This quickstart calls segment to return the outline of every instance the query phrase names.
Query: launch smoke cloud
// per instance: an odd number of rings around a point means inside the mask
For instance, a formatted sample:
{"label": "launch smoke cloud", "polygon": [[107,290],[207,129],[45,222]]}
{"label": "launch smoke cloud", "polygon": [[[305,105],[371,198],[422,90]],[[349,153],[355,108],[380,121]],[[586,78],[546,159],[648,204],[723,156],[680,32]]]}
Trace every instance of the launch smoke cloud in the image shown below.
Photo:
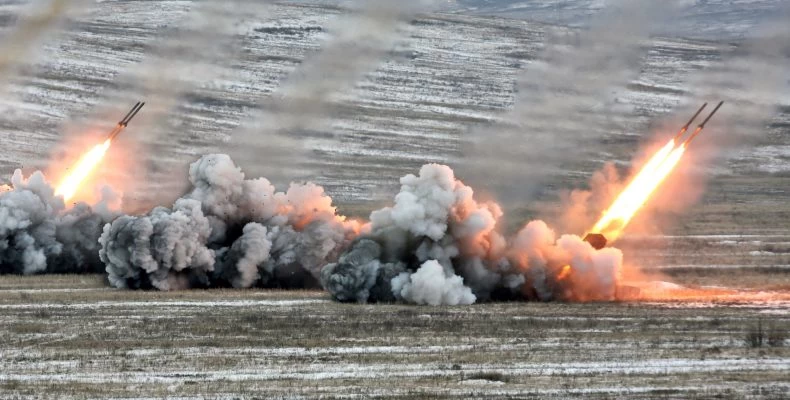
{"label": "launch smoke cloud", "polygon": [[622,261],[621,251],[611,248],[597,250],[577,236],[567,235],[559,237],[542,221],[529,222],[514,238],[506,239],[496,228],[503,214],[497,203],[477,201],[471,188],[456,178],[448,166],[430,164],[422,167],[418,176],[408,175],[401,179],[401,191],[396,195],[394,206],[372,212],[369,231],[356,240],[340,257],[338,261],[323,268],[321,276],[323,285],[338,301],[375,302],[401,301],[416,304],[447,305],[470,304],[477,301],[496,300],[609,300],[615,297]]}
{"label": "launch smoke cloud", "polygon": [[55,197],[53,188],[46,180],[42,173],[37,172],[25,179],[20,170],[16,170],[11,181],[11,185],[0,187],[0,273],[31,274],[47,272],[52,273],[68,273],[101,272],[105,269],[98,257],[99,244],[97,240],[104,224],[111,220],[115,215],[111,210],[117,203],[117,199],[110,190],[104,190],[101,201],[92,207],[84,203],[79,203],[67,209],[61,197]]}
{"label": "launch smoke cloud", "polygon": [[106,225],[100,239],[101,247],[99,254],[106,267],[111,285],[122,288],[152,288],[167,290],[201,287],[318,287],[319,268],[338,255],[358,232],[359,225],[337,215],[331,200],[320,187],[312,184],[293,184],[284,192],[277,192],[272,184],[264,178],[248,179],[227,155],[215,154],[203,157],[189,166],[189,177],[192,187],[188,194],[177,200],[171,208],[157,207],[144,216],[123,216]]}
{"label": "launch smoke cloud", "polygon": [[373,212],[365,226],[337,215],[331,199],[316,184],[293,184],[281,193],[265,178],[248,179],[227,155],[215,154],[202,157],[188,168],[192,189],[169,208],[157,207],[144,216],[122,216],[104,226],[99,253],[112,285],[119,288],[168,290],[209,287],[261,287],[306,288],[323,286],[336,300],[359,302],[399,302],[434,305],[461,305],[490,300],[605,300],[614,299],[623,257],[618,249],[597,250],[575,235],[557,236],[543,221],[531,221],[513,238],[507,238],[496,228],[503,215],[497,203],[477,201],[471,188],[456,178],[450,167],[436,164],[423,165],[419,174],[402,177],[402,187],[392,206]]}

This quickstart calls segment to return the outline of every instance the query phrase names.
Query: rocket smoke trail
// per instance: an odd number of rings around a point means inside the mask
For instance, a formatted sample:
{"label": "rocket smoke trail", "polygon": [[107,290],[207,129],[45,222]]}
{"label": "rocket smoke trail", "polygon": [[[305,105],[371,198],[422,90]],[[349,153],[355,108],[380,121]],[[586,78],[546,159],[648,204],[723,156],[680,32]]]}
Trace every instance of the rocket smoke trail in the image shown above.
{"label": "rocket smoke trail", "polygon": [[393,47],[400,34],[399,29],[418,12],[429,9],[434,1],[422,0],[392,1],[387,0],[357,1],[358,7],[348,15],[342,16],[327,27],[329,38],[316,55],[307,58],[286,80],[273,97],[262,104],[263,112],[232,135],[232,155],[251,173],[264,174],[274,181],[285,181],[303,176],[305,171],[297,172],[305,158],[305,145],[295,137],[302,136],[302,130],[320,129],[319,123],[323,121],[331,107],[332,97],[349,89],[367,73],[373,71],[378,63]]}
{"label": "rocket smoke trail", "polygon": [[0,93],[4,92],[4,87],[17,68],[26,62],[31,55],[30,51],[48,34],[59,28],[69,15],[82,8],[88,2],[85,0],[51,0],[46,4],[42,1],[37,2],[32,8],[41,10],[21,18],[16,25],[12,28],[12,32],[5,37],[0,45]]}
{"label": "rocket smoke trail", "polygon": [[721,61],[693,76],[690,85],[700,98],[721,98],[731,107],[739,111],[717,125],[726,131],[720,137],[725,138],[747,138],[757,132],[762,132],[764,127],[777,114],[777,106],[788,89],[788,78],[787,71],[790,65],[790,5],[785,5],[776,15],[773,20],[761,27],[754,37],[724,52]]}
{"label": "rocket smoke trail", "polygon": [[611,128],[612,93],[623,87],[638,74],[644,43],[651,31],[674,12],[675,2],[658,2],[647,0],[620,0],[607,3],[607,7],[595,16],[590,29],[579,32],[566,31],[562,34],[550,36],[541,61],[529,64],[520,80],[513,109],[503,116],[504,122],[471,131],[471,140],[466,149],[464,158],[457,163],[459,170],[472,183],[482,189],[493,192],[506,207],[510,202],[533,199],[536,191],[555,169],[545,167],[565,165],[574,160],[587,158],[580,152],[595,146],[595,142]]}

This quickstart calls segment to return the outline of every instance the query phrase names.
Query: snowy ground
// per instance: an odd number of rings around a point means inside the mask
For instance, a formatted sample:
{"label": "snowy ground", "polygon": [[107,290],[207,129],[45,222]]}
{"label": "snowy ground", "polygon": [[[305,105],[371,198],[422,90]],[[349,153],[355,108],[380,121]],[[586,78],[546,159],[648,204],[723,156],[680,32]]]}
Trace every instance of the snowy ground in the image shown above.
{"label": "snowy ground", "polygon": [[[202,397],[320,398],[501,398],[532,396],[547,398],[605,398],[628,396],[633,398],[786,397],[790,392],[786,377],[790,371],[790,315],[782,312],[790,303],[775,304],[748,300],[590,304],[488,304],[465,307],[428,307],[340,304],[329,301],[321,292],[199,291],[169,293],[105,290],[99,277],[51,276],[47,277],[3,277],[0,281],[0,393],[15,398],[40,398],[44,394],[61,398],[197,398]],[[763,329],[764,344],[753,347],[748,335]]]}

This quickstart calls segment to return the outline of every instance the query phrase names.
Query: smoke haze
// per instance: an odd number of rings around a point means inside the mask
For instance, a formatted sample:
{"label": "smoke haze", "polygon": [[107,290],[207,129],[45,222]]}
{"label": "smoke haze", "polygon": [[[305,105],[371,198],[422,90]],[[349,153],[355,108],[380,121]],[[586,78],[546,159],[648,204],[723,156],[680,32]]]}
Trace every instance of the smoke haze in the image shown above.
{"label": "smoke haze", "polygon": [[18,68],[31,60],[36,54],[30,50],[37,48],[40,42],[55,31],[70,17],[74,15],[87,4],[87,0],[54,0],[48,1],[40,0],[30,6],[27,15],[22,15],[9,34],[3,37],[0,43],[0,94],[5,94],[5,86],[13,77],[18,72]]}
{"label": "smoke haze", "polygon": [[520,80],[514,106],[499,122],[492,126],[473,129],[463,159],[458,162],[459,171],[479,189],[491,192],[505,205],[534,199],[547,179],[555,175],[561,165],[566,166],[589,151],[613,126],[609,118],[613,111],[615,94],[638,74],[645,43],[654,28],[671,16],[675,6],[674,2],[640,1],[616,1],[597,15],[589,30],[577,31],[560,30],[548,36],[542,59],[529,65]]}
{"label": "smoke haze", "polygon": [[325,129],[326,118],[331,111],[334,97],[352,88],[366,73],[374,71],[377,65],[393,47],[400,36],[402,26],[421,11],[429,9],[433,1],[423,0],[393,1],[385,0],[357,1],[357,8],[333,22],[327,28],[327,40],[316,54],[308,58],[291,74],[277,91],[261,105],[263,111],[233,134],[231,147],[233,156],[252,173],[265,175],[276,182],[282,182],[310,175],[306,161],[306,145],[301,138],[307,131]]}

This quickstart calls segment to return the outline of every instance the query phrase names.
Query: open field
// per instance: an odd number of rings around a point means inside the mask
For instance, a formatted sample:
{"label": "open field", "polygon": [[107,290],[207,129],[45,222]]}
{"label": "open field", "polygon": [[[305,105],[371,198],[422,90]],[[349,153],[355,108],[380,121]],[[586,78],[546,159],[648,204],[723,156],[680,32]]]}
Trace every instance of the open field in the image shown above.
{"label": "open field", "polygon": [[[2,398],[241,398],[525,398],[607,398],[628,396],[632,398],[787,398],[790,394],[790,300],[773,300],[751,289],[741,300],[680,302],[638,302],[582,304],[541,303],[499,303],[461,307],[337,304],[321,292],[239,291],[135,292],[107,289],[99,276],[60,276],[10,277],[0,278],[0,391]],[[737,272],[743,282],[767,284],[779,275],[787,283],[790,272],[767,275],[750,269]],[[682,281],[692,275],[680,273],[676,278]]]}
{"label": "open field", "polygon": [[[627,235],[616,244],[625,252],[625,265],[657,282],[652,297],[626,302],[579,304],[549,303],[497,303],[458,307],[339,304],[320,291],[209,290],[152,292],[111,290],[101,276],[0,276],[0,398],[374,398],[790,398],[790,205],[787,201],[790,166],[790,102],[785,93],[762,134],[754,134],[745,150],[726,155],[704,172],[710,179],[698,203],[647,228],[656,234]],[[423,15],[403,28],[403,38],[380,64],[352,88],[332,97],[332,114],[321,129],[298,133],[311,156],[288,167],[314,170],[310,179],[325,187],[344,215],[361,218],[390,201],[399,177],[429,162],[460,164],[470,131],[500,121],[515,102],[519,77],[540,65],[548,34],[574,36],[570,30],[539,23],[490,17],[442,13]],[[115,122],[93,112],[120,96],[137,97],[123,82],[159,39],[178,24],[190,1],[97,1],[83,16],[67,24],[64,34],[44,42],[38,58],[25,64],[0,100],[0,185],[17,169],[46,169],[76,125]],[[140,150],[125,168],[140,180],[139,193],[126,193],[144,204],[162,204],[179,195],[188,163],[209,152],[231,152],[234,135],[263,100],[269,99],[302,61],[318,50],[331,22],[345,10],[328,3],[283,2],[272,4],[267,14],[240,28],[241,54],[210,80],[193,82],[165,120],[152,123],[142,113],[134,135]],[[661,121],[697,95],[688,83],[721,60],[728,43],[656,37],[644,43],[633,80],[589,98],[590,112],[605,115],[605,124],[589,126],[590,138],[579,143],[580,156],[545,166],[547,183],[533,201],[516,202],[502,228],[512,233],[532,218],[543,218],[554,227],[562,210],[558,198],[561,192],[586,186],[592,173],[611,160],[624,170]],[[4,33],[23,2],[0,0],[0,33]],[[683,300],[661,300],[666,280],[690,287]],[[528,1],[526,11],[544,8],[545,2]],[[242,165],[257,176],[256,165]]]}

